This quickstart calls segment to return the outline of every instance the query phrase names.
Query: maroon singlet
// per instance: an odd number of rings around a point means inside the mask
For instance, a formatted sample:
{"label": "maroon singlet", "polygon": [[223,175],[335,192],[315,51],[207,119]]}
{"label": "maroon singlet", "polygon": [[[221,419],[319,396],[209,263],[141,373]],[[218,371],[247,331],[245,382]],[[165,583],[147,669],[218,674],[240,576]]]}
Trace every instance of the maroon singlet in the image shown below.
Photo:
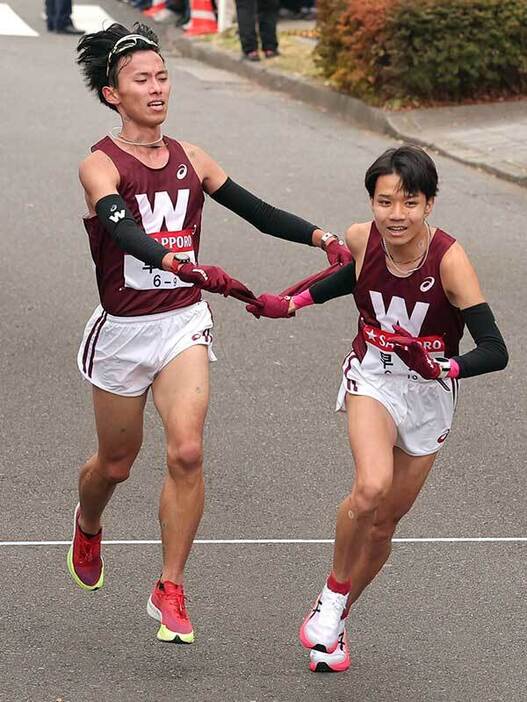
{"label": "maroon singlet", "polygon": [[[169,250],[188,254],[192,262],[197,262],[200,240],[202,210],[204,198],[201,182],[181,145],[175,140],[163,137],[169,153],[167,165],[159,169],[150,168],[128,153],[119,148],[110,137],[105,137],[92,147],[92,151],[101,150],[112,160],[120,175],[119,192],[140,227]],[[181,281],[172,273],[152,268],[130,255],[123,252],[112,239],[96,216],[83,220],[89,237],[91,253],[96,267],[97,282],[102,306],[109,314],[120,316],[145,315],[164,312],[193,304],[201,299],[201,289]]]}
{"label": "maroon singlet", "polygon": [[453,237],[438,228],[433,235],[426,260],[421,268],[407,277],[397,277],[388,270],[380,234],[374,222],[372,222],[363,264],[354,293],[354,298],[360,314],[359,331],[353,342],[353,350],[364,370],[373,373],[388,373],[407,372],[406,368],[401,368],[389,340],[394,324],[399,324],[414,336],[419,338],[426,349],[434,354],[450,357],[458,354],[460,340],[463,333],[463,322],[460,311],[449,302],[441,283],[440,272],[441,261],[446,252],[455,241]]}

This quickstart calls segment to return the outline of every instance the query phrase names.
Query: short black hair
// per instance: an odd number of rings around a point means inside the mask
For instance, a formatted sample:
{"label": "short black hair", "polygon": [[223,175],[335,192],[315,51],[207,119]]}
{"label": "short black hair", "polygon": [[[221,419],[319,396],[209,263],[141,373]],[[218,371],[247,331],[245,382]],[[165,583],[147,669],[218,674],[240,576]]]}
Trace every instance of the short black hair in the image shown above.
{"label": "short black hair", "polygon": [[[106,29],[93,33],[83,35],[77,46],[77,61],[89,89],[97,93],[99,100],[106,106],[116,111],[116,107],[107,103],[102,92],[104,86],[117,86],[119,58],[130,55],[137,51],[151,50],[155,51],[161,56],[159,46],[158,36],[146,25],[136,22],[131,30],[120,24],[114,23]],[[133,46],[111,55],[113,49],[118,41],[131,34],[138,35],[145,38],[145,42],[138,38]]]}
{"label": "short black hair", "polygon": [[365,186],[371,199],[373,199],[378,178],[384,175],[396,174],[400,177],[402,189],[408,194],[416,194],[421,191],[428,201],[438,193],[438,174],[434,162],[424,150],[416,145],[407,144],[400,147],[386,150],[368,169],[365,175]]}

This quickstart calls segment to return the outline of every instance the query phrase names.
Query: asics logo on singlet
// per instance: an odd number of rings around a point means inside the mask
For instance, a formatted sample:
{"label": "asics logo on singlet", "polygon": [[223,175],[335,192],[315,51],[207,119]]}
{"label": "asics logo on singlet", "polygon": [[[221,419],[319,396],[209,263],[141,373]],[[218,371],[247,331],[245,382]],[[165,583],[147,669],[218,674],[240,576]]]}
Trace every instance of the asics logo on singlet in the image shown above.
{"label": "asics logo on singlet", "polygon": [[112,222],[117,223],[119,220],[124,219],[125,215],[125,211],[126,210],[122,209],[119,211],[114,212],[114,214],[110,215],[109,218]]}
{"label": "asics logo on singlet", "polygon": [[421,284],[419,288],[421,292],[426,292],[432,288],[435,282],[435,278],[431,276],[426,278],[425,279]]}
{"label": "asics logo on singlet", "polygon": [[185,178],[188,170],[186,165],[185,164],[181,164],[178,169],[176,173],[176,175],[177,179],[181,180]]}

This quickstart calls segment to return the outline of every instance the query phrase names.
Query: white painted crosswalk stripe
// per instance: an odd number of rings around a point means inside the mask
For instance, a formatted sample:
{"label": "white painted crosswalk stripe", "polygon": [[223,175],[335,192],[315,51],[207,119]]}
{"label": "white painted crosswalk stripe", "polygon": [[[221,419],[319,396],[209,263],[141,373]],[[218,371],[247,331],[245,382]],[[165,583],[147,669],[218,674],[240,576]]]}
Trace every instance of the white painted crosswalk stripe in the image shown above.
{"label": "white painted crosswalk stripe", "polygon": [[0,35],[22,36],[33,37],[39,36],[37,32],[30,27],[13,9],[6,3],[0,3]]}
{"label": "white painted crosswalk stripe", "polygon": [[[72,17],[73,24],[78,28],[89,33],[99,31],[107,27],[115,21],[103,8],[98,5],[91,5],[78,4],[73,6]],[[0,35],[13,36],[38,37],[39,33],[26,23],[12,8],[8,3],[0,3]]]}
{"label": "white painted crosswalk stripe", "polygon": [[115,21],[106,13],[104,9],[97,5],[73,5],[72,21],[75,27],[89,33],[99,31],[107,27]]}

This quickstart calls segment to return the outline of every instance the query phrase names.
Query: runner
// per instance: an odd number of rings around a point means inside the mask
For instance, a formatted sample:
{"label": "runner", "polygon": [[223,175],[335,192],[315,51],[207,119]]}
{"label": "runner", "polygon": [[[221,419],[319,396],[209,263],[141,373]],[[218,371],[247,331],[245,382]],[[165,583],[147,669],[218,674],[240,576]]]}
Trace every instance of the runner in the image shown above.
{"label": "runner", "polygon": [[84,36],[78,44],[78,61],[89,88],[122,119],[121,129],[97,142],[79,168],[89,212],[85,221],[96,272],[101,303],[87,324],[77,360],[82,375],[92,384],[98,448],[81,470],[72,544],[68,556],[68,568],[76,584],[86,590],[96,590],[104,584],[104,567],[101,555],[101,516],[117,484],[127,479],[142,443],[144,407],[149,389],[165,430],[168,471],[161,494],[159,511],[164,567],[148,601],[148,613],[160,623],[158,639],[191,644],[195,635],[185,606],[184,569],[203,510],[202,438],[209,397],[208,360],[215,360],[211,349],[213,321],[208,306],[201,298],[201,289],[254,301],[253,293],[218,267],[198,264],[202,210],[205,192],[264,232],[290,241],[324,247],[331,263],[347,264],[352,256],[338,238],[297,217],[268,205],[232,181],[215,161],[197,146],[161,135],[161,126],[166,118],[171,83],[155,34],[145,25],[135,25],[133,32],[115,23],[106,30]]}
{"label": "runner", "polygon": [[[390,556],[392,536],[400,519],[409,511],[424,484],[439,451],[450,431],[459,391],[459,379],[503,369],[509,360],[505,343],[481,291],[478,278],[463,248],[452,236],[428,223],[437,192],[438,176],[433,160],[420,148],[408,145],[386,151],[369,168],[364,179],[373,212],[373,221],[350,226],[345,239],[355,261],[313,284],[305,280],[280,295],[263,294],[258,298],[262,305],[247,307],[255,316],[288,317],[306,305],[319,304],[343,295],[353,294],[359,311],[358,332],[343,366],[343,377],[336,408],[347,412],[349,438],[355,465],[355,478],[350,492],[338,509],[332,570],[314,606],[300,628],[300,642],[310,651],[310,669],[340,671],[350,667],[344,623],[350,609]],[[477,347],[459,356],[459,344],[465,324]]]}

